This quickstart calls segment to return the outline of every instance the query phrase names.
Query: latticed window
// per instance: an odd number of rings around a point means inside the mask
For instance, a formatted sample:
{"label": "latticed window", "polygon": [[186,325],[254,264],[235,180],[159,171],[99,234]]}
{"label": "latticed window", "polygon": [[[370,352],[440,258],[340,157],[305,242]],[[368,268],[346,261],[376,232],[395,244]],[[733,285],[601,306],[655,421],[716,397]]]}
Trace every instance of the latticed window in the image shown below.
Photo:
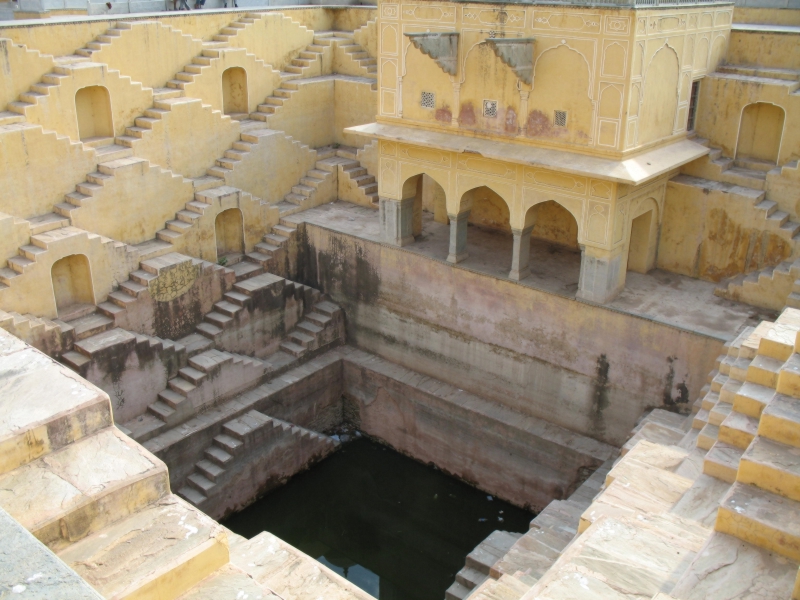
{"label": "latticed window", "polygon": [[424,108],[432,109],[435,108],[435,94],[431,92],[425,92],[423,91],[421,95],[421,100],[420,105]]}
{"label": "latticed window", "polygon": [[567,127],[567,111],[556,110],[554,116],[554,126],[559,127]]}
{"label": "latticed window", "polygon": [[498,102],[495,100],[484,100],[483,105],[483,113],[484,117],[493,118],[497,117],[497,106]]}

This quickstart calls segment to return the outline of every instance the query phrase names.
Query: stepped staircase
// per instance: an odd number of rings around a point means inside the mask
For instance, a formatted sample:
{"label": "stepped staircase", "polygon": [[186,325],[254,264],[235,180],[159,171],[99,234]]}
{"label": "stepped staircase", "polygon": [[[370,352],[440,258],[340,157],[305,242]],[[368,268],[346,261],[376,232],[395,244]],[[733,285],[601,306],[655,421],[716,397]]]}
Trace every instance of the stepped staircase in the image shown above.
{"label": "stepped staircase", "polygon": [[655,409],[639,423],[622,449],[622,456],[593,475],[568,501],[551,503],[531,524],[541,520],[542,529],[533,528],[497,558],[483,546],[484,560],[480,567],[472,557],[449,590],[447,599],[498,600],[533,600],[537,598],[652,598],[656,600],[724,600],[747,597],[800,598],[800,381],[800,311],[789,308],[775,321],[744,329],[725,348],[688,417]]}
{"label": "stepped staircase", "polygon": [[320,293],[312,288],[288,281],[284,283],[300,287],[303,295],[310,300],[311,308],[279,344],[277,351],[262,359],[256,359],[220,349],[224,344],[223,338],[225,330],[236,323],[235,316],[249,305],[254,289],[264,287],[257,277],[234,285],[234,290],[225,294],[223,298],[196,328],[196,332],[176,341],[186,352],[189,364],[178,372],[178,376],[168,382],[168,388],[158,394],[159,399],[148,407],[147,413],[120,426],[122,430],[139,442],[148,440],[216,405],[281,374],[314,356],[337,342],[343,313],[337,305],[320,299]]}
{"label": "stepped staircase", "polygon": [[[229,543],[246,543],[170,491],[166,465],[113,427],[108,397],[36,351],[0,331],[4,346],[16,350],[15,381],[27,390],[25,396],[16,396],[18,420],[0,430],[0,440],[19,451],[5,453],[0,473],[4,488],[13,487],[15,493],[0,495],[2,507],[105,598],[160,597],[188,600],[260,598],[264,600],[279,600],[268,585],[260,583],[243,568],[230,563]],[[349,592],[351,585],[334,575],[326,577],[331,598],[365,598]],[[291,551],[298,566],[304,562],[309,569],[315,561],[275,538],[282,552]],[[24,444],[35,436],[42,445]],[[38,586],[29,583],[30,593]],[[1,371],[10,372],[8,364]]]}
{"label": "stepped staircase", "polygon": [[205,451],[205,458],[197,462],[193,473],[187,477],[186,484],[176,493],[183,498],[202,510],[209,497],[222,493],[233,472],[246,466],[252,468],[253,464],[244,464],[248,454],[258,453],[260,460],[268,460],[273,447],[282,444],[291,444],[294,461],[303,464],[309,464],[313,457],[323,458],[335,450],[339,443],[329,437],[279,419],[269,417],[255,410],[251,411],[224,424],[221,433],[214,438],[212,443]]}
{"label": "stepped staircase", "polygon": [[465,567],[457,573],[455,581],[447,590],[444,600],[461,600],[468,598],[475,600],[491,600],[520,597],[546,572],[577,533],[581,514],[586,510],[601,489],[606,476],[612,466],[613,459],[603,464],[566,500],[554,500],[531,521],[529,530],[523,534],[495,531],[467,556]]}

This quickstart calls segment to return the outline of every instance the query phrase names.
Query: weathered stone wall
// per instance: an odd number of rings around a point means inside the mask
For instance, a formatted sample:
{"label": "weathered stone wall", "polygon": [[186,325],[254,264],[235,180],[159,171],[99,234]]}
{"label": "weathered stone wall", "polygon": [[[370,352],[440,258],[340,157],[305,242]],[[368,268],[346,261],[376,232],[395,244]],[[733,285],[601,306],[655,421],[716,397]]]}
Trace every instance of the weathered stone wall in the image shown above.
{"label": "weathered stone wall", "polygon": [[297,280],[320,289],[346,310],[348,341],[417,372],[433,376],[502,405],[608,443],[620,445],[644,409],[658,407],[673,409],[688,408],[688,399],[696,397],[722,346],[721,340],[537,290],[462,269],[409,252],[306,224],[301,226]]}
{"label": "weathered stone wall", "polygon": [[343,381],[346,413],[360,430],[389,444],[399,451],[425,463],[430,463],[483,490],[515,504],[539,511],[552,500],[566,498],[598,467],[611,456],[613,448],[539,419],[528,417],[444,383],[350,347],[341,349],[343,356]]}

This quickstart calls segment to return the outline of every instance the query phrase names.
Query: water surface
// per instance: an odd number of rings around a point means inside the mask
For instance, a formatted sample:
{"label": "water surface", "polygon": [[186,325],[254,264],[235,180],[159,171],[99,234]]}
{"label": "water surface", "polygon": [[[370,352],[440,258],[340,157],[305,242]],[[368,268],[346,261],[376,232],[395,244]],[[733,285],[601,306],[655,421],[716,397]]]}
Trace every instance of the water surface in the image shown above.
{"label": "water surface", "polygon": [[380,600],[441,600],[470,551],[495,529],[523,532],[528,529],[532,514],[490,496],[433,468],[421,464],[372,441],[361,439],[346,445],[321,463],[227,520],[224,524],[235,532],[249,538],[267,530],[318,560]]}

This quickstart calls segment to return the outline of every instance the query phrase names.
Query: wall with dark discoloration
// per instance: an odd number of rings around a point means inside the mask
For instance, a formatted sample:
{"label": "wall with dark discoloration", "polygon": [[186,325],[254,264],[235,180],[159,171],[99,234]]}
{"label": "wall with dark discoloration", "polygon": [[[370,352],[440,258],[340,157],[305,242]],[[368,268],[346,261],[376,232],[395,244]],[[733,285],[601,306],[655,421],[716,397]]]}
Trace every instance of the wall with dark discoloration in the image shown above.
{"label": "wall with dark discoloration", "polygon": [[[348,341],[417,372],[435,377],[513,409],[619,446],[645,409],[659,407],[675,410],[688,408],[683,399],[697,396],[723,344],[717,339],[479,274],[399,249],[306,224],[299,228],[300,259],[296,279],[322,290],[345,309]],[[665,399],[668,380],[670,403]]]}

